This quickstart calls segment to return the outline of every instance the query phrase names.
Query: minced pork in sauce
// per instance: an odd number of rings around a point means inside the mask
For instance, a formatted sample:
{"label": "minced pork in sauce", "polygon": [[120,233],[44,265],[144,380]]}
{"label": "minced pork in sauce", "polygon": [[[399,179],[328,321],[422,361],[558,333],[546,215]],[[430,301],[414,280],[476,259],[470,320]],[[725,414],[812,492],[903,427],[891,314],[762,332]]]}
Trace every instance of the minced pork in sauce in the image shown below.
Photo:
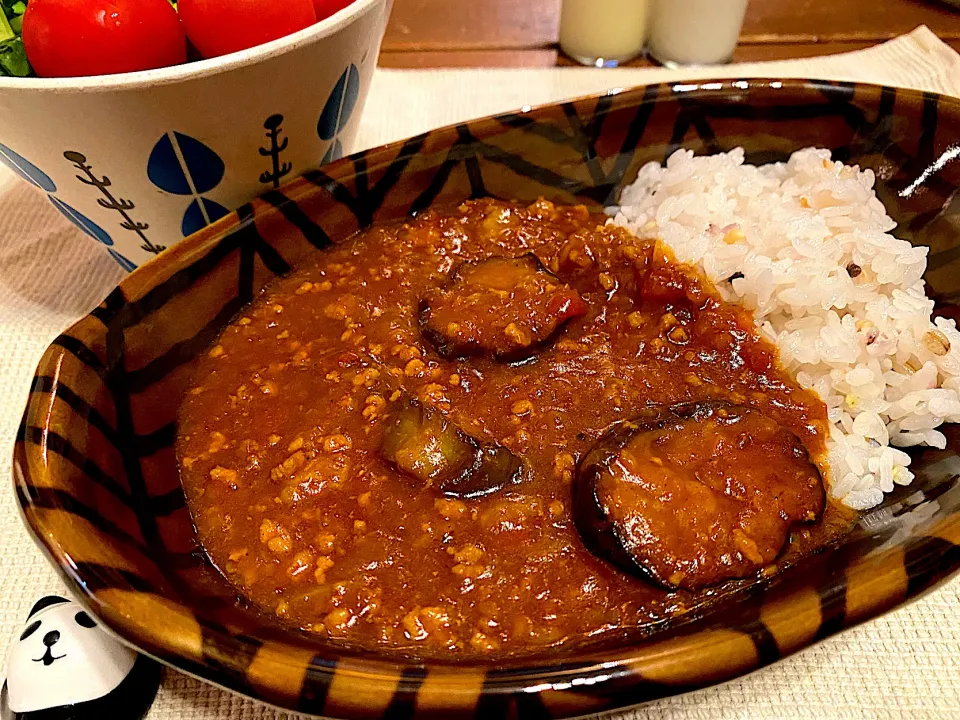
{"label": "minced pork in sauce", "polygon": [[231,323],[198,364],[181,411],[178,442],[182,479],[201,540],[217,568],[255,605],[319,636],[358,647],[420,656],[500,657],[578,643],[680,617],[704,602],[704,589],[724,580],[769,574],[779,562],[822,543],[824,448],[827,409],[779,366],[773,346],[758,337],[748,313],[723,302],[695,270],[676,263],[654,239],[639,239],[579,206],[560,206],[542,200],[527,207],[488,199],[367,231],[316,256],[316,261],[275,282]]}

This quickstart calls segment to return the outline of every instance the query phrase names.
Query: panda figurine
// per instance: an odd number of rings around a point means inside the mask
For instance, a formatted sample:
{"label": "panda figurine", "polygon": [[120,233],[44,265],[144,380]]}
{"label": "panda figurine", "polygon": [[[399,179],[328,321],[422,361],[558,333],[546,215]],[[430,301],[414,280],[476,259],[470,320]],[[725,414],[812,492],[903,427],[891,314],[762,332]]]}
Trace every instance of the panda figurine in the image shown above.
{"label": "panda figurine", "polygon": [[45,596],[34,605],[9,658],[7,678],[0,693],[0,720],[141,720],[152,703],[160,685],[161,671],[158,663],[131,650],[102,629],[79,604],[60,596]]}

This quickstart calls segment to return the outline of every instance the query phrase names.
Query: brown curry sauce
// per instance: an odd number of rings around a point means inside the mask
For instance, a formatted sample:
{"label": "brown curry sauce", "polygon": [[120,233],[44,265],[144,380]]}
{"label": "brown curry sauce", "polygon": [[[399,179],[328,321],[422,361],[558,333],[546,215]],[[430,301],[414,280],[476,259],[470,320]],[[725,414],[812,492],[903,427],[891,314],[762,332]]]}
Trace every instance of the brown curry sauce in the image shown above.
{"label": "brown curry sauce", "polygon": [[[528,207],[481,199],[447,212],[430,211],[406,223],[374,228],[324,252],[317,261],[274,283],[224,330],[216,345],[199,360],[180,414],[178,445],[182,479],[201,541],[218,569],[255,605],[295,625],[352,646],[419,656],[502,657],[576,643],[681,617],[707,602],[702,591],[659,587],[590,552],[579,535],[573,513],[576,466],[613,427],[655,407],[719,401],[749,407],[796,436],[823,473],[826,408],[779,367],[774,346],[757,335],[749,313],[725,303],[697,272],[672,260],[656,241],[637,238],[581,208],[539,201]],[[415,407],[454,427],[479,450],[519,459],[520,471],[490,492],[458,495],[383,453],[384,440],[404,407]],[[519,310],[501,295],[498,313],[473,313],[450,326],[457,306],[478,307],[456,284],[461,269],[478,278],[487,259],[529,257],[540,262],[516,267],[531,289]],[[797,526],[780,564],[816,548],[848,524],[849,514],[830,502],[820,524]],[[427,298],[446,323],[425,333]],[[768,547],[760,575],[772,569]]]}

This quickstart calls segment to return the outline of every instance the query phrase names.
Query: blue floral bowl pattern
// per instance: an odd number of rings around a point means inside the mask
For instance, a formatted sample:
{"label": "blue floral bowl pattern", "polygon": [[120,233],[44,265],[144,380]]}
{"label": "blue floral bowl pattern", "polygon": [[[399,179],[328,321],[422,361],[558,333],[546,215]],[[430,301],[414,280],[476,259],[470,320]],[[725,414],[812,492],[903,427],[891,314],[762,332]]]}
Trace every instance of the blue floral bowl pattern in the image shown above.
{"label": "blue floral bowl pattern", "polygon": [[282,181],[342,156],[356,135],[392,0],[358,0],[332,17],[289,37],[239,53],[171,68],[106,77],[63,79],[0,78],[0,162],[45,194],[66,217],[105,248],[128,271]]}

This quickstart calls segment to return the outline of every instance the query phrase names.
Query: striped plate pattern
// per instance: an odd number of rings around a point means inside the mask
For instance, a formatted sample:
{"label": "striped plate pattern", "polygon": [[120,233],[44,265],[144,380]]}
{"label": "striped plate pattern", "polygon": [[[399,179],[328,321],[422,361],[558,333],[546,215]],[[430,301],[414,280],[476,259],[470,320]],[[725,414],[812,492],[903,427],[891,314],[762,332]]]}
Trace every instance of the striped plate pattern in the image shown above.
{"label": "striped plate pattern", "polygon": [[[830,147],[836,158],[875,169],[880,196],[908,239],[931,247],[928,281],[942,312],[955,315],[960,291],[960,206],[955,199],[960,182],[960,100],[861,84],[747,79],[643,87],[457,125],[343,159],[269,193],[167,251],[126,279],[99,307],[57,339],[41,358],[15,447],[14,483],[27,527],[84,605],[129,643],[185,672],[279,706],[309,713],[348,718],[560,718],[637,704],[734,678],[913,599],[960,569],[960,429],[947,427],[948,449],[918,452],[915,484],[888,497],[841,545],[806,560],[772,581],[736,588],[702,617],[652,635],[632,634],[563,656],[521,658],[504,667],[405,663],[324,645],[305,633],[281,627],[246,605],[211,567],[198,544],[177,475],[173,444],[177,409],[194,358],[265,283],[371,223],[405,217],[433,206],[487,195],[529,201],[538,197],[600,205],[611,202],[644,162],[663,160],[680,146],[708,153],[745,146],[749,162],[780,160],[809,144]],[[909,517],[919,503],[936,502],[937,511],[918,524]]]}

